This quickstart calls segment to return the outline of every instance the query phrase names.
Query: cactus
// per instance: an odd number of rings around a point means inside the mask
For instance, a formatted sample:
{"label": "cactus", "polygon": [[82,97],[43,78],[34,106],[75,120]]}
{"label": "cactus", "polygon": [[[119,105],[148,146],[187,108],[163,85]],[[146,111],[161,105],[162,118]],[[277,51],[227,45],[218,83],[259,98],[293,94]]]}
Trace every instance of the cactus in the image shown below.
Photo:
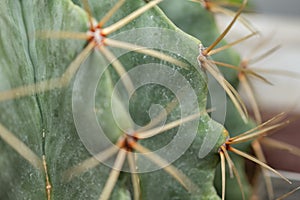
{"label": "cactus", "polygon": [[[0,199],[174,199],[219,199],[214,184],[214,177],[219,161],[220,146],[224,145],[228,135],[224,127],[211,118],[206,110],[207,94],[209,89],[207,76],[200,68],[198,61],[200,41],[187,33],[200,39],[207,47],[219,36],[211,14],[201,9],[200,5],[188,8],[190,17],[196,16],[203,29],[195,32],[192,26],[185,33],[174,25],[156,5],[160,0],[151,1],[147,4],[141,0],[116,1],[94,0],[73,2],[69,0],[15,1],[4,1],[0,3],[0,23],[3,28],[1,32],[0,95],[0,141],[1,145],[0,156]],[[240,109],[228,99],[227,112],[225,126],[231,135],[243,132],[253,127],[253,122],[244,123]],[[213,58],[235,65],[240,61],[237,53],[231,50],[225,50]],[[224,69],[225,78],[234,86],[238,85],[237,71]],[[246,197],[250,194],[250,187],[246,180],[241,159],[237,167],[240,172]],[[92,129],[98,126],[113,145],[103,142],[102,138]],[[167,14],[173,12],[166,9],[177,8],[166,4],[161,7]],[[228,199],[240,198],[241,194],[233,194],[227,192]],[[180,144],[170,142],[177,138],[182,139]],[[181,83],[188,84],[184,91],[180,89]],[[250,142],[240,148],[249,149]],[[157,151],[169,145],[168,149],[161,152]],[[175,23],[180,26],[180,20],[173,19]],[[178,156],[172,152],[179,149]],[[98,120],[94,123],[91,116]],[[101,20],[97,26],[95,20]],[[95,94],[90,99],[88,94]],[[208,139],[214,137],[213,142]]]}

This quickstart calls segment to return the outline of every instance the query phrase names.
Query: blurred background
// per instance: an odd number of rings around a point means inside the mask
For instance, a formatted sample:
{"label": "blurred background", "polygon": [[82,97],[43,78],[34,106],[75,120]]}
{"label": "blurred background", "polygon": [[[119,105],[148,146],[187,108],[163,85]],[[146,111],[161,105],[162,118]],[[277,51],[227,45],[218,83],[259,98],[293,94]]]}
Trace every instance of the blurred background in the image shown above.
{"label": "blurred background", "polygon": [[261,13],[270,14],[280,15],[284,15],[292,17],[296,17],[296,16],[300,17],[300,1],[298,0],[251,0],[256,7],[256,11]]}

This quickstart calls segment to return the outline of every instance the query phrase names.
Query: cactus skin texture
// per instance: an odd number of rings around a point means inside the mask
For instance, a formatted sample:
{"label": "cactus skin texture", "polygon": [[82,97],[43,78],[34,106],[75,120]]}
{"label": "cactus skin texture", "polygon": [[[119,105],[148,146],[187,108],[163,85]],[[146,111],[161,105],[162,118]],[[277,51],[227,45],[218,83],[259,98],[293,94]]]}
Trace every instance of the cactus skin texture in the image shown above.
{"label": "cactus skin texture", "polygon": [[[208,46],[218,37],[219,31],[214,21],[213,13],[209,12],[199,4],[196,3],[192,4],[185,1],[176,1],[173,6],[169,6],[165,1],[160,5],[166,14],[177,26],[187,33],[201,40],[204,45]],[[238,114],[235,108],[228,98],[226,118],[224,125],[231,135],[234,136],[247,130],[255,126],[255,124],[250,121],[247,125],[238,117]],[[242,180],[245,196],[249,198],[251,191],[251,186],[247,179],[245,172],[244,160],[233,154],[232,153],[233,160],[236,165]],[[221,60],[225,63],[230,63],[237,66],[240,62],[240,58],[237,52],[231,49],[227,49],[211,57],[215,60]],[[236,179],[226,178],[226,199],[242,199],[242,194],[240,190],[234,190],[230,189],[238,186]],[[238,85],[237,71],[221,67],[220,70],[224,76],[233,86],[237,87]],[[221,194],[221,172],[219,165],[216,171],[215,184],[219,194]],[[250,151],[250,143],[247,142],[236,146],[244,151]],[[177,15],[183,10],[189,10],[185,14]],[[226,169],[226,177],[229,177],[229,173]],[[223,40],[220,44],[223,45],[227,43]],[[232,2],[237,2],[241,3],[241,1],[229,1]],[[191,20],[196,19],[198,20]]]}
{"label": "cactus skin texture", "polygon": [[[17,87],[55,78],[60,77],[70,64],[86,45],[84,41],[69,39],[40,38],[35,35],[39,31],[63,31],[84,32],[88,31],[88,18],[84,10],[79,5],[67,0],[43,0],[21,1],[0,1],[0,24],[1,28],[0,41],[0,91],[6,91]],[[101,164],[76,177],[69,181],[63,179],[65,171],[91,156],[82,143],[76,131],[72,113],[72,95],[73,81],[69,86],[10,100],[0,102],[0,123],[28,146],[41,160],[45,153],[51,186],[51,199],[98,199],[101,193],[110,172],[110,168]],[[188,193],[184,188],[162,169],[149,173],[139,174],[141,190],[141,199],[220,199],[214,187],[214,176],[219,162],[218,147],[225,141],[225,137],[221,136],[210,153],[203,159],[198,159],[198,153],[205,136],[223,128],[221,125],[211,119],[206,113],[200,116],[197,136],[190,147],[173,165],[183,172],[198,186],[198,190],[192,194]],[[46,182],[45,172],[34,167],[15,151],[0,137],[0,199],[14,200],[19,199],[47,199]],[[173,99],[174,95],[161,86],[149,85],[138,90],[130,103],[130,115],[139,125],[146,125],[149,121],[148,111],[152,103],[165,105]],[[199,53],[197,46],[201,42],[176,28],[158,7],[152,8],[117,32],[121,32],[135,28],[152,27],[166,28],[176,31],[190,42],[191,46],[183,46],[188,54],[196,59]],[[97,114],[105,130],[111,133],[111,139],[115,142],[120,130],[113,121],[112,115],[104,102],[110,102],[110,97],[115,84],[119,78],[113,70],[109,68],[99,83],[96,93],[96,108],[104,112]],[[207,98],[207,87],[205,74],[197,71],[178,68],[171,64],[166,64],[175,68],[187,78],[197,93],[200,112],[205,111]],[[210,13],[200,10],[199,23],[206,25],[194,35],[208,45],[218,33]],[[122,171],[111,195],[111,199],[123,200],[132,198],[132,188],[130,174]],[[128,71],[135,66],[147,62],[161,62],[161,60],[135,53],[131,53],[118,58]],[[245,125],[231,104],[229,105],[226,127],[231,131],[238,133],[252,126]],[[115,14],[108,23],[114,23],[146,3],[140,0],[128,0]],[[101,19],[116,2],[104,0],[90,0],[90,5],[94,18]],[[164,134],[141,143],[152,150],[158,148],[171,139],[175,133],[173,129]],[[94,50],[81,67],[100,66],[106,63],[106,59]],[[229,51],[222,55],[233,63],[239,61],[238,54]],[[176,119],[181,109],[175,108],[167,118],[168,122]],[[237,85],[236,73],[226,72],[226,76],[233,84]],[[136,39],[147,40],[147,37]]]}

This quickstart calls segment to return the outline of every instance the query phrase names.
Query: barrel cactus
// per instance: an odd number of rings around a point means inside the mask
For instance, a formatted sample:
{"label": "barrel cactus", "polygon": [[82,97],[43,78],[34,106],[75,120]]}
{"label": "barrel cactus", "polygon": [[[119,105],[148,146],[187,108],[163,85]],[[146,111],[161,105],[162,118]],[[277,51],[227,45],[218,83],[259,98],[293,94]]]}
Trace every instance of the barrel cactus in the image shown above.
{"label": "barrel cactus", "polygon": [[[254,123],[250,120],[245,121],[241,115],[243,102],[238,109],[217,82],[208,83],[212,79],[199,60],[199,45],[208,46],[219,36],[212,14],[203,8],[196,2],[176,2],[156,0],[151,1],[133,0],[106,1],[102,0],[79,1],[63,0],[35,0],[31,1],[0,1],[1,46],[0,82],[0,141],[1,145],[0,158],[0,199],[184,199],[220,199],[221,189],[217,192],[221,178],[215,178],[215,173],[220,161],[219,154],[229,135],[241,133],[253,127]],[[217,54],[215,58],[234,65],[240,61],[239,56],[235,51],[228,49]],[[236,158],[237,167],[244,190],[244,195],[248,198],[250,194],[250,187],[245,176],[243,160]],[[233,70],[222,70],[224,75],[230,86],[238,86],[237,72]],[[197,23],[189,24],[189,30],[179,29],[180,21],[189,18]],[[227,190],[228,199],[241,198],[241,192]],[[172,13],[186,12],[183,19],[172,19]],[[246,151],[249,147],[249,143],[239,147]],[[208,93],[210,97],[210,103],[207,107]],[[219,108],[225,109],[218,113]],[[214,71],[220,76],[220,71]],[[171,20],[164,14],[170,15]]]}

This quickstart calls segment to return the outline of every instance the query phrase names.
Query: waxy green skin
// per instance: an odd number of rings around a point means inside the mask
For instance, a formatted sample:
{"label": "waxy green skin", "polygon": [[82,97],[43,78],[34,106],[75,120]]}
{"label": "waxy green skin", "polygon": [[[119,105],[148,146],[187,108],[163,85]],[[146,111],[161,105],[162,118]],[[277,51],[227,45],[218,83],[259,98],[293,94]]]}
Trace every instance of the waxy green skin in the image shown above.
{"label": "waxy green skin", "polygon": [[[88,19],[83,9],[67,0],[36,0],[32,1],[0,1],[0,26],[2,27],[0,37],[0,89],[4,91],[20,86],[59,77],[85,46],[87,42],[69,39],[54,39],[36,38],[35,33],[41,30],[64,30],[78,32],[86,32],[88,28]],[[74,124],[71,105],[72,81],[69,87],[7,101],[0,103],[0,122],[18,137],[40,157],[42,157],[44,147],[52,189],[51,193],[52,199],[98,199],[111,169],[101,164],[68,182],[63,181],[62,175],[66,170],[91,156],[80,140]],[[185,173],[193,181],[198,185],[199,189],[196,194],[190,194],[168,174],[162,170],[144,174],[140,174],[142,199],[207,199],[219,199],[213,184],[215,170],[219,161],[217,152],[218,148],[225,140],[225,136],[220,138],[210,154],[203,159],[198,159],[198,153],[204,137],[208,134],[212,134],[213,130],[221,126],[205,114],[200,117],[197,137],[189,149],[177,160],[173,164]],[[46,199],[45,182],[45,173],[34,168],[0,138],[0,199]],[[162,87],[156,86],[148,86],[140,89],[131,101],[130,109],[132,118],[137,120],[139,124],[145,124],[150,120],[146,112],[153,101],[164,105],[173,99],[173,95]],[[110,68],[99,83],[96,94],[96,108],[102,110],[104,114],[98,115],[106,131],[112,134],[111,138],[115,139],[121,133],[113,121],[110,111],[110,107],[104,106],[106,102],[110,102],[110,95],[118,78],[114,71]],[[167,28],[176,31],[193,42],[196,47],[201,42],[187,35],[175,27],[157,7],[148,11],[131,23],[122,28],[119,32],[134,28],[151,27]],[[183,75],[191,80],[190,83],[197,92],[200,111],[204,111],[206,106],[207,87],[204,73],[200,74],[194,70],[178,69]],[[130,174],[122,172],[110,199],[130,199],[132,190]],[[116,1],[92,0],[90,4],[94,18],[98,20],[113,6]],[[145,4],[140,0],[128,0],[108,23],[111,24]],[[161,62],[152,58],[143,59],[143,55],[134,54],[126,55],[119,59],[128,70],[139,64],[147,62]],[[149,148],[155,148],[174,135],[175,131],[170,130],[166,134],[141,142]],[[106,60],[98,54],[92,52],[88,60],[90,64],[102,67]],[[214,23],[208,22],[206,32],[217,35]],[[186,52],[196,58],[199,52],[198,48],[194,48]],[[169,116],[169,121],[177,118],[179,109],[175,109]],[[43,146],[42,130],[46,130],[45,145]],[[163,99],[161,94],[168,94]],[[239,115],[235,113],[235,119]],[[148,96],[153,98],[144,98]]]}

